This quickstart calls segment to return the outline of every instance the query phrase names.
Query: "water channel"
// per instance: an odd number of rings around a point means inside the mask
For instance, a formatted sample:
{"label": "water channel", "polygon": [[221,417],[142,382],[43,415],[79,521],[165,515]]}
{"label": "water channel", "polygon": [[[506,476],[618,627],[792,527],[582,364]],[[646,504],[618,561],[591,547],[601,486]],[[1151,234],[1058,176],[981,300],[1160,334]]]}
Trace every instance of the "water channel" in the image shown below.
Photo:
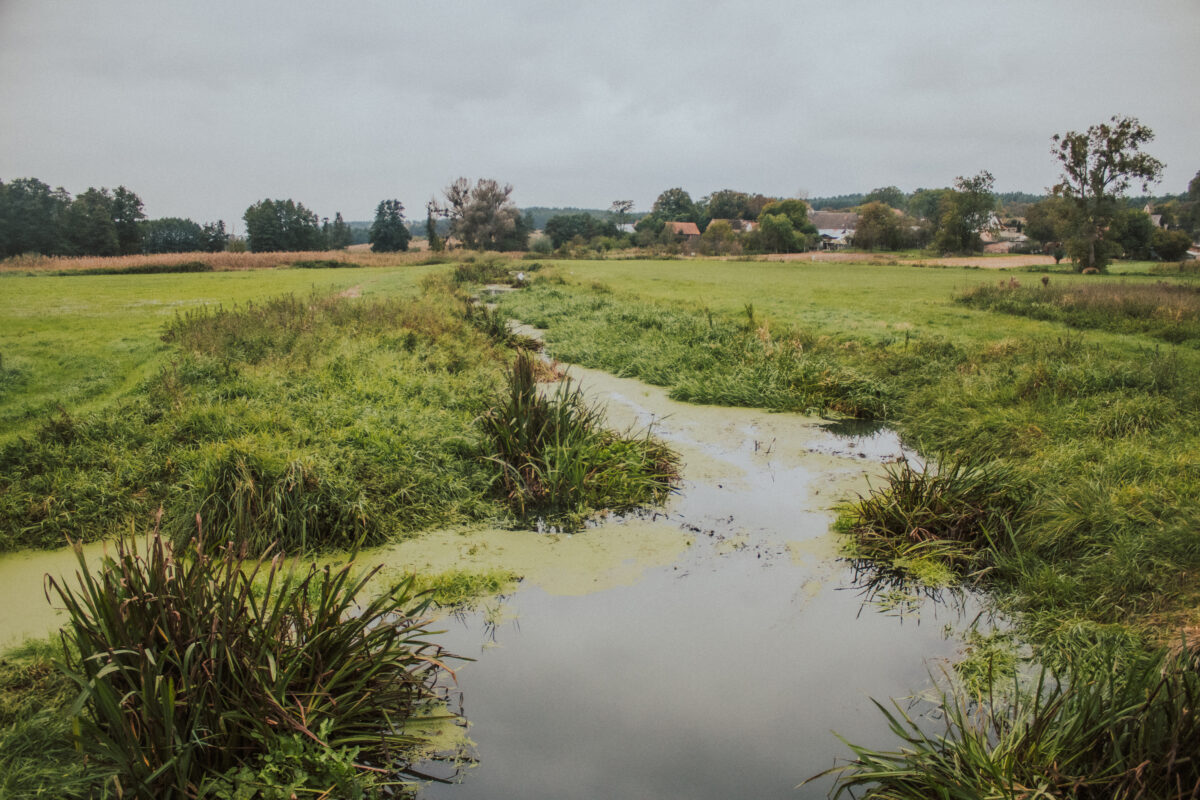
{"label": "water channel", "polygon": [[[683,486],[663,509],[637,518],[607,521],[576,534],[497,530],[442,531],[362,554],[362,564],[384,563],[393,571],[505,567],[525,577],[513,594],[471,613],[439,621],[448,651],[475,659],[456,670],[474,763],[455,769],[432,763],[451,783],[430,783],[420,791],[425,800],[568,798],[824,798],[832,781],[796,786],[850,753],[833,732],[857,743],[884,745],[891,740],[872,699],[920,697],[961,649],[959,634],[979,616],[981,604],[969,596],[948,604],[918,597],[883,602],[840,556],[831,528],[837,502],[867,489],[867,479],[904,451],[898,438],[888,430],[843,426],[796,415],[689,405],[671,401],[662,389],[574,366],[570,371],[589,397],[604,403],[613,428],[652,429],[683,456]],[[58,620],[42,598],[43,573],[68,574],[77,568],[71,553],[13,554],[0,559],[0,647],[53,630]]]}
{"label": "water channel", "polygon": [[[918,597],[883,603],[839,555],[836,534],[830,532],[836,502],[866,489],[868,477],[904,451],[894,433],[791,415],[676,403],[661,389],[574,366],[587,395],[605,402],[614,427],[654,425],[654,431],[682,455],[685,465],[682,489],[659,515],[604,524],[575,535],[538,535],[536,556],[528,532],[459,534],[458,558],[488,563],[489,551],[517,547],[526,581],[503,605],[448,621],[442,641],[451,651],[477,659],[457,671],[477,764],[458,773],[450,785],[430,784],[420,795],[430,800],[562,798],[802,798],[827,796],[832,779],[796,786],[850,753],[833,732],[859,743],[890,744],[889,734],[870,698],[920,698],[960,649],[958,634],[980,616],[980,602],[967,596],[949,604]],[[422,558],[417,544],[403,557],[404,545],[390,551],[400,564]],[[434,569],[446,566],[435,557],[424,564]]]}

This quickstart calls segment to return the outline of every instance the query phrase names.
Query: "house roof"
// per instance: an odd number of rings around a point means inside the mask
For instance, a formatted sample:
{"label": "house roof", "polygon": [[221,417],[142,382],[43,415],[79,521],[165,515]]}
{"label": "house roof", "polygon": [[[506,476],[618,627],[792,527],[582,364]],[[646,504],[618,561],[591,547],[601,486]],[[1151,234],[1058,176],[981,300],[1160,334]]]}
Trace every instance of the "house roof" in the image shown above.
{"label": "house roof", "polygon": [[859,214],[852,212],[841,212],[815,211],[809,214],[809,221],[820,230],[853,230],[857,225]]}
{"label": "house roof", "polygon": [[684,222],[670,221],[665,224],[675,233],[686,236],[700,236],[700,232],[695,222]]}

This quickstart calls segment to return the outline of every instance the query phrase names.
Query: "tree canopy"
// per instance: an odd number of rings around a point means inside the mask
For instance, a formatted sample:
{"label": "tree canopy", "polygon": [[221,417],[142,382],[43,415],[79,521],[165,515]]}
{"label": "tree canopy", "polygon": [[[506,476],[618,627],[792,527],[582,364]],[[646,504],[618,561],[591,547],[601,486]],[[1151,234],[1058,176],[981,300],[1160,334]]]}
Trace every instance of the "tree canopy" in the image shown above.
{"label": "tree canopy", "polygon": [[1117,201],[1133,183],[1140,183],[1144,192],[1161,178],[1163,163],[1140,149],[1154,139],[1153,131],[1133,117],[1113,116],[1109,122],[1091,126],[1084,133],[1072,131],[1052,137],[1052,152],[1062,168],[1059,183],[1053,187],[1054,194],[1071,200],[1075,208],[1074,230],[1069,247],[1079,268],[1103,268],[1113,251],[1102,243],[1104,229],[1108,227],[1117,210]]}
{"label": "tree canopy", "polygon": [[465,246],[472,249],[505,251],[525,249],[531,229],[530,225],[510,199],[513,188],[510,184],[502,185],[493,179],[479,179],[473,187],[467,178],[461,177],[448,187],[444,192],[448,205],[444,210],[451,223],[451,235],[458,238]]}
{"label": "tree canopy", "polygon": [[369,240],[372,252],[388,252],[407,251],[411,236],[404,219],[404,205],[397,199],[387,199],[380,202],[376,209],[375,217],[369,232]]}

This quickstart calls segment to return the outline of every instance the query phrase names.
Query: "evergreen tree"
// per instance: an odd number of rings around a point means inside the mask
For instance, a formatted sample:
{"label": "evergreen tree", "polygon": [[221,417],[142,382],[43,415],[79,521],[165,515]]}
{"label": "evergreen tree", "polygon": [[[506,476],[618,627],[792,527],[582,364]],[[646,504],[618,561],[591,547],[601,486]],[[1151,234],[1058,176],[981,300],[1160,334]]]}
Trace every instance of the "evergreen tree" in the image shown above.
{"label": "evergreen tree", "polygon": [[379,202],[375,217],[370,229],[369,238],[372,252],[407,251],[411,235],[404,221],[404,207],[399,200],[391,199]]}

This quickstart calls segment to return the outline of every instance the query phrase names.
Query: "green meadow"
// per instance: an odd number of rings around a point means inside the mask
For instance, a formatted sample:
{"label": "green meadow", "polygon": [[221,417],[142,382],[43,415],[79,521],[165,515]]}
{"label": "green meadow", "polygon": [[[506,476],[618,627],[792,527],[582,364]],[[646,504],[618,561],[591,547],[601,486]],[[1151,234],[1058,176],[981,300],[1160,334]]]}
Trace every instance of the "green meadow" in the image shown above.
{"label": "green meadow", "polygon": [[[874,264],[681,260],[562,261],[547,265],[473,261],[460,265],[166,274],[162,275],[0,276],[0,551],[155,530],[180,559],[122,557],[79,605],[65,666],[91,687],[102,677],[85,655],[136,651],[137,627],[121,624],[122,586],[172,587],[255,644],[238,657],[274,664],[281,651],[257,630],[292,630],[299,652],[330,635],[320,608],[351,608],[358,585],[337,574],[282,588],[270,615],[250,587],[230,580],[230,541],[249,560],[264,552],[341,552],[458,524],[579,526],[594,510],[631,508],[660,502],[677,476],[676,457],[647,434],[617,435],[570,386],[539,392],[535,343],[507,332],[505,316],[543,328],[551,356],[667,387],[677,400],[878,421],[897,429],[924,462],[887,464],[867,496],[841,498],[847,556],[898,583],[962,584],[990,593],[1055,688],[1007,694],[989,665],[978,666],[987,697],[947,697],[948,739],[929,738],[900,712],[884,720],[908,745],[894,754],[855,747],[842,787],[871,786],[889,797],[922,797],[955,780],[985,796],[1045,779],[1048,796],[1170,796],[1164,787],[1195,783],[1197,764],[1171,755],[1200,745],[1194,661],[1200,557],[1200,359],[1195,283],[1183,275],[1082,275]],[[334,751],[248,729],[246,757],[231,761],[190,739],[183,759],[169,729],[147,742],[128,737],[118,696],[142,697],[160,720],[176,714],[175,697],[154,694],[144,664],[113,664],[127,684],[91,690],[87,724],[108,750],[88,752],[91,769],[69,748],[68,680],[50,667],[50,648],[34,643],[0,669],[0,789],[15,793],[53,784],[61,796],[93,796],[116,775],[164,796],[192,796],[196,779],[225,797],[263,780],[289,747],[323,781],[369,797],[382,787],[355,783],[355,732],[376,723],[331,712],[323,722],[348,745]],[[499,588],[510,575],[451,574],[415,579],[450,604]],[[378,652],[410,653],[424,631],[396,631],[379,652],[367,631],[345,637],[347,659],[370,663]],[[508,280],[522,268],[530,286],[501,296],[499,314],[470,299],[473,285]],[[378,678],[423,703],[436,680],[423,667]],[[173,674],[197,674],[188,633],[161,652]],[[223,726],[238,716],[213,698],[188,708],[189,718]],[[419,603],[412,582],[378,611],[382,620]],[[121,758],[151,746],[163,756],[162,770]],[[267,691],[233,675],[228,696]],[[370,683],[340,686],[352,703]],[[274,774],[275,788],[303,784]],[[38,757],[57,752],[61,770]],[[975,726],[981,707],[991,728]]]}

